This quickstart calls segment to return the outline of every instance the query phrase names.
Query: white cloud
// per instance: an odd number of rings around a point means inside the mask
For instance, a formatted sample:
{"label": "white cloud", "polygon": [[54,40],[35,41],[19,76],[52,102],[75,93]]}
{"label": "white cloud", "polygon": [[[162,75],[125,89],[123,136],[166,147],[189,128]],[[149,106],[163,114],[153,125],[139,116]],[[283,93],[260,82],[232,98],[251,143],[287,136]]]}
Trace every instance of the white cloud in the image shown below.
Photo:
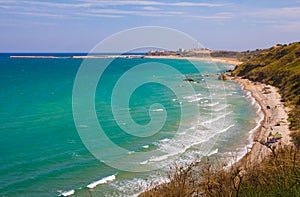
{"label": "white cloud", "polygon": [[34,1],[20,1],[27,4],[43,6],[48,7],[65,8],[83,8],[92,7],[93,5],[89,3],[59,3],[48,2]]}
{"label": "white cloud", "polygon": [[3,4],[12,4],[10,3],[20,2],[17,0],[9,0],[11,1],[5,0],[0,0],[0,3]]}
{"label": "white cloud", "polygon": [[121,18],[124,16],[120,15],[107,14],[93,13],[76,13],[76,15],[83,16],[97,17],[104,18]]}
{"label": "white cloud", "polygon": [[188,2],[186,1],[173,3],[169,3],[158,1],[138,0],[114,0],[116,1],[108,0],[81,0],[81,2],[101,6],[113,6],[111,5],[118,6],[128,5],[143,6],[172,6],[191,7],[216,7],[225,6],[225,4],[206,3]]}
{"label": "white cloud", "polygon": [[141,8],[144,10],[151,11],[157,11],[162,9],[156,7],[150,6],[146,6]]}
{"label": "white cloud", "polygon": [[42,17],[56,17],[61,18],[65,17],[64,15],[56,14],[45,13],[35,12],[9,12],[9,14],[25,15],[37,16]]}
{"label": "white cloud", "polygon": [[6,1],[0,0],[0,8],[4,9],[8,14],[29,15],[43,17],[64,17],[85,16],[89,16],[109,18],[119,18],[131,15],[139,16],[160,17],[166,17],[175,16],[186,17],[186,16],[195,18],[214,19],[229,18],[229,16],[222,15],[202,16],[192,15],[194,14],[180,11],[180,7],[211,7],[224,6],[224,4],[204,3],[184,1],[175,2],[169,3],[161,1],[151,0],[79,0],[75,0],[71,3],[59,2],[42,1],[32,0],[11,0],[9,5]]}
{"label": "white cloud", "polygon": [[211,15],[187,15],[187,17],[189,17],[199,19],[229,19],[233,18],[233,14],[229,12],[224,12],[222,13],[218,13]]}
{"label": "white cloud", "polygon": [[5,9],[11,9],[16,8],[16,6],[4,5],[0,5],[0,8]]}
{"label": "white cloud", "polygon": [[298,21],[288,21],[290,22],[284,21],[286,22],[280,22],[276,24],[273,24],[272,27],[282,31],[283,31],[287,32],[286,31],[292,32],[296,33],[294,32],[299,32],[300,34],[300,22]]}
{"label": "white cloud", "polygon": [[165,5],[165,3],[160,2],[156,1],[152,1],[142,0],[141,1],[135,0],[114,0],[116,1],[110,0],[81,0],[81,2],[88,3],[88,4],[92,4],[94,6],[115,6],[132,5],[148,6],[161,5]]}
{"label": "white cloud", "polygon": [[190,7],[218,7],[226,5],[224,4],[219,4],[209,3],[205,3],[189,2],[179,2],[175,3],[172,3],[168,5],[175,6]]}
{"label": "white cloud", "polygon": [[269,18],[295,18],[300,19],[300,7],[286,7],[284,8],[268,8],[261,10],[254,11],[250,13],[246,13],[245,15],[252,16],[252,17]]}
{"label": "white cloud", "polygon": [[96,16],[99,14],[111,14],[120,16],[129,15],[146,16],[156,16],[154,17],[163,16],[172,16],[185,14],[183,12],[175,11],[144,11],[130,10],[112,9],[95,9],[89,11],[89,15],[91,16],[95,15]]}

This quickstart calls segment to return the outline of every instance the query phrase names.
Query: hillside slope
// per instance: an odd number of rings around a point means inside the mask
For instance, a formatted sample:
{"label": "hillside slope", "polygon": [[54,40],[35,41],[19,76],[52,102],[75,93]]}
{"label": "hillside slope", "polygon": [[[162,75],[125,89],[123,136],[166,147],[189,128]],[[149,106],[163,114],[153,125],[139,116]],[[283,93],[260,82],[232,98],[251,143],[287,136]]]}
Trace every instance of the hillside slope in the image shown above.
{"label": "hillside slope", "polygon": [[256,56],[248,60],[242,64],[236,67],[232,74],[255,81],[261,82],[275,86],[279,88],[281,94],[283,99],[288,106],[292,109],[289,115],[289,120],[291,123],[290,128],[294,131],[293,136],[294,141],[298,145],[300,145],[300,42],[296,42],[288,45],[277,45],[269,49],[263,50]]}

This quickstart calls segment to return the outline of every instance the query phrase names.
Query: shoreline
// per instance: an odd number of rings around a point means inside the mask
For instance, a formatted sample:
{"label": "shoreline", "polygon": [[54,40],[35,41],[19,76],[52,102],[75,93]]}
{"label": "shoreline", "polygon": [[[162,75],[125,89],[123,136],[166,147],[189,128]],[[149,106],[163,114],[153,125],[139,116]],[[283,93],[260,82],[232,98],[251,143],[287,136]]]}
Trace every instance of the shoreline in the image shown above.
{"label": "shoreline", "polygon": [[259,164],[263,159],[271,153],[271,149],[262,144],[267,141],[267,139],[270,133],[275,134],[278,132],[282,138],[271,146],[279,146],[291,144],[289,133],[290,135],[289,124],[287,120],[289,108],[285,107],[283,102],[281,102],[281,97],[276,87],[275,87],[258,82],[253,82],[247,79],[228,77],[229,79],[238,83],[243,86],[243,90],[250,92],[251,96],[257,103],[259,105],[264,117],[259,123],[258,128],[254,132],[249,135],[252,141],[252,145],[248,152],[244,155],[237,161],[233,165],[242,167],[243,165],[246,167]]}
{"label": "shoreline", "polygon": [[[246,145],[248,151],[239,158],[233,161],[233,163],[228,163],[228,166],[224,166],[223,170],[227,171],[231,167],[237,168],[241,173],[247,173],[247,171],[250,167],[254,168],[260,164],[263,160],[263,159],[272,154],[272,150],[279,148],[283,146],[292,144],[290,135],[291,131],[289,129],[289,123],[287,120],[290,109],[287,107],[285,107],[278,90],[278,88],[258,82],[253,82],[247,79],[237,78],[238,77],[227,76],[228,80],[234,81],[240,85],[243,91],[250,93],[250,97],[254,100],[259,107],[256,113],[258,114],[262,112],[263,116],[257,124],[252,130],[248,131],[250,140],[250,144]],[[273,147],[271,148],[263,144],[267,139],[271,131],[274,135],[276,132],[280,133],[282,138],[277,142],[272,145]],[[143,191],[136,196],[145,196],[142,194],[149,192],[154,188],[149,190]],[[249,149],[248,146],[252,146]],[[161,183],[160,185],[165,183]]]}
{"label": "shoreline", "polygon": [[[253,82],[249,80],[235,77],[227,76],[226,74],[227,79],[235,82],[240,85],[242,90],[245,91],[245,96],[249,92],[251,97],[256,103],[259,107],[256,112],[259,116],[261,112],[263,115],[254,128],[248,131],[244,131],[249,133],[249,137],[250,143],[246,144],[247,152],[242,154],[241,157],[237,158],[232,163],[228,163],[223,169],[227,171],[228,169],[232,167],[240,169],[243,173],[247,173],[247,169],[250,167],[254,167],[260,164],[264,158],[272,154],[272,150],[265,145],[261,144],[266,141],[270,132],[274,133],[279,132],[283,137],[277,142],[273,144],[274,148],[282,146],[291,144],[289,135],[291,131],[289,129],[289,122],[287,121],[289,108],[285,107],[283,102],[281,102],[281,96],[278,92],[278,88],[258,82]],[[136,195],[141,197],[146,192],[151,191],[151,187],[150,190],[146,190],[141,192]],[[165,184],[166,183],[161,183],[157,185]],[[196,161],[197,163],[200,161]]]}
{"label": "shoreline", "polygon": [[211,56],[204,57],[200,57],[192,56],[188,57],[182,56],[173,56],[169,55],[171,56],[145,56],[142,58],[155,59],[180,59],[191,60],[204,61],[208,61],[222,63],[233,64],[237,65],[243,63],[235,58],[217,57],[209,57]]}
{"label": "shoreline", "polygon": [[[262,161],[262,159],[271,154],[271,150],[265,146],[259,143],[266,140],[270,132],[274,134],[278,131],[282,135],[282,139],[276,143],[276,146],[290,144],[290,139],[289,135],[290,133],[287,113],[289,109],[285,107],[281,101],[281,97],[278,92],[277,88],[262,83],[256,82],[252,82],[246,79],[236,78],[226,76],[231,80],[236,82],[243,86],[243,90],[250,92],[251,96],[257,103],[260,107],[262,112],[264,115],[263,119],[259,122],[256,129],[249,135],[251,140],[249,151],[245,154],[238,160],[233,163],[233,165],[238,166],[258,164]],[[236,59],[229,58],[193,57],[167,56],[134,56],[130,57],[126,56],[121,57],[117,56],[76,56],[69,58],[136,58],[143,59],[141,58],[158,59],[182,59],[204,61],[208,61],[224,63],[231,64],[240,64],[241,62]],[[56,58],[52,56],[27,56],[27,58]],[[14,58],[26,58],[21,56],[13,57]],[[267,108],[268,105],[270,109]]]}
{"label": "shoreline", "polygon": [[207,61],[216,62],[220,63],[233,64],[237,65],[243,63],[235,58],[217,57],[210,57],[209,55],[206,57],[186,56],[174,56],[170,55],[166,56],[157,56],[137,55],[110,55],[100,56],[96,55],[84,56],[71,56],[67,57],[51,56],[27,56],[21,55],[19,56],[14,55],[8,57],[14,59],[20,58],[37,59],[41,58],[44,59],[50,58],[48,59],[57,58],[62,58],[81,59],[107,59],[116,58],[135,59],[181,59],[188,60]]}
{"label": "shoreline", "polygon": [[[268,148],[259,143],[263,140],[267,138],[270,132],[275,132],[281,130],[282,138],[281,142],[287,145],[290,139],[288,135],[290,132],[288,128],[288,124],[287,119],[288,116],[286,112],[287,110],[280,101],[281,97],[275,87],[270,86],[257,82],[255,83],[248,80],[247,79],[235,78],[227,76],[229,80],[235,81],[240,84],[244,87],[243,89],[250,92],[252,97],[253,97],[260,107],[264,116],[263,120],[259,124],[258,128],[251,135],[252,144],[249,152],[242,156],[235,164],[245,160],[245,157],[249,157],[251,162],[249,163],[257,162],[261,161],[269,152]],[[106,55],[102,56],[96,55],[92,55],[90,56],[71,56],[68,58],[79,59],[87,59],[94,58],[98,59],[109,58],[148,59],[182,59],[186,60],[207,61],[222,63],[232,64],[237,65],[243,63],[235,58],[217,57],[201,57],[189,56],[191,57],[184,56],[166,55],[162,56],[132,55]],[[10,58],[61,58],[54,56],[10,56]],[[270,119],[271,122],[268,122],[268,117],[272,117],[274,114],[270,113],[275,109],[266,110],[266,106],[276,107],[280,114],[276,114],[275,118]],[[273,120],[281,121],[285,125],[275,126],[278,123]],[[268,87],[268,94],[263,94],[263,92],[266,87]],[[272,95],[274,98],[270,100],[267,95]],[[277,130],[272,130],[274,126]]]}

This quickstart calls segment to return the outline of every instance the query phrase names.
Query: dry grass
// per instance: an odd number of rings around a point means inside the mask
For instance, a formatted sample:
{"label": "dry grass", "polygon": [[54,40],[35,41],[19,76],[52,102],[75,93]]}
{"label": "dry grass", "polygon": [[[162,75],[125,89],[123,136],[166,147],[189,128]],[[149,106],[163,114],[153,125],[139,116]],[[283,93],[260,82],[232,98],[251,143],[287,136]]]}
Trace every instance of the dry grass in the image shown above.
{"label": "dry grass", "polygon": [[185,167],[174,165],[171,169],[169,175],[170,182],[155,187],[141,194],[140,197],[158,197],[163,196],[174,197],[197,196],[213,197],[218,196],[222,197],[233,196],[294,196],[300,196],[300,161],[299,157],[300,151],[293,146],[283,147],[272,150],[272,154],[264,159],[261,164],[251,165],[234,165],[225,170],[220,162],[212,162],[208,160],[206,162],[198,163],[192,163]]}

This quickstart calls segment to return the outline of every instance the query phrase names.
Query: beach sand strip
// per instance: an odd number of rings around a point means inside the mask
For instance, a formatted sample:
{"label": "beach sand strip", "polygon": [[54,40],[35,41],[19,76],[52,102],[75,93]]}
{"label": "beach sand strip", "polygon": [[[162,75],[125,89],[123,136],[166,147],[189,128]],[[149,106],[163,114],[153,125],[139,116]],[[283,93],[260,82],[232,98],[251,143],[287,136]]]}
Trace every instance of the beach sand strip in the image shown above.
{"label": "beach sand strip", "polygon": [[249,165],[254,165],[260,163],[264,157],[268,156],[272,152],[270,148],[262,143],[266,142],[268,137],[271,134],[276,134],[278,131],[282,138],[277,142],[272,145],[276,147],[291,144],[290,140],[290,135],[289,124],[287,120],[288,116],[289,108],[285,107],[277,88],[275,87],[258,82],[252,82],[248,79],[236,78],[229,78],[241,84],[245,90],[250,92],[252,96],[260,106],[262,111],[264,115],[264,118],[259,127],[252,135],[254,143],[251,149],[238,163],[241,163]]}

